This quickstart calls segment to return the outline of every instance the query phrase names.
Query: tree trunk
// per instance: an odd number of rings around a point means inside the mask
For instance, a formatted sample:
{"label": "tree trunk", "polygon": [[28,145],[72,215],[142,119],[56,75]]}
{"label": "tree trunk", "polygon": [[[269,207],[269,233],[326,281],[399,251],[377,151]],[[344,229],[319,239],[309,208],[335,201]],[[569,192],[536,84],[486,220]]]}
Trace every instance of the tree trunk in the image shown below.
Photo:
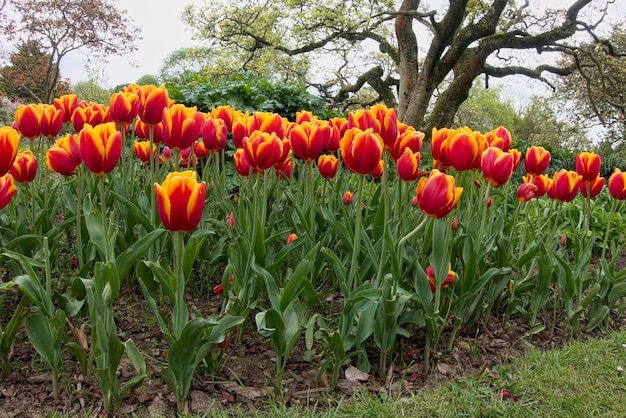
{"label": "tree trunk", "polygon": [[[413,21],[413,17],[401,13],[396,17],[395,24],[395,30],[398,43],[398,48],[400,59],[398,70],[400,77],[397,112],[399,120],[403,120],[405,114],[408,107],[409,102],[418,83],[418,45],[416,37],[412,27]],[[409,12],[417,10],[421,0],[404,0],[399,10],[401,12]]]}

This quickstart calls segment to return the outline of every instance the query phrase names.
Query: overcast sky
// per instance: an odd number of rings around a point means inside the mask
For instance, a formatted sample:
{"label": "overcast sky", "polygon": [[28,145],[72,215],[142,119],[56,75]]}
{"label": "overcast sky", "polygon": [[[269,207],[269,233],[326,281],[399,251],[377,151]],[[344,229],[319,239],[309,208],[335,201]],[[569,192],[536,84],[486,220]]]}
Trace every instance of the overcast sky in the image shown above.
{"label": "overcast sky", "polygon": [[[110,57],[107,63],[102,64],[102,68],[108,79],[100,83],[110,87],[121,84],[134,82],[142,76],[147,74],[158,75],[160,67],[164,59],[174,50],[198,44],[191,39],[191,33],[187,26],[181,22],[180,15],[185,6],[194,2],[193,0],[118,0],[119,10],[126,10],[136,26],[141,28],[142,39],[136,42],[138,49],[132,56],[118,57]],[[87,57],[82,53],[78,52],[64,58],[61,64],[62,76],[74,82],[87,80],[88,76],[86,68]],[[194,1],[199,4],[201,0]]]}

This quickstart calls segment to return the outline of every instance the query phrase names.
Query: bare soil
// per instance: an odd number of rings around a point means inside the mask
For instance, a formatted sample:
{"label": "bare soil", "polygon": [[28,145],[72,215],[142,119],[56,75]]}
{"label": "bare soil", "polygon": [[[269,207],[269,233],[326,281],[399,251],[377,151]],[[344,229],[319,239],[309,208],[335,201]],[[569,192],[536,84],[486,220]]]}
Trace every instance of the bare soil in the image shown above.
{"label": "bare soil", "polygon": [[[331,394],[328,374],[319,374],[320,354],[308,361],[303,344],[298,345],[289,359],[283,382],[284,398],[289,405],[300,406],[331,403],[336,399],[359,392],[376,396],[382,392],[392,394],[422,390],[459,377],[493,372],[493,366],[525,355],[531,348],[552,349],[563,343],[565,337],[561,324],[556,323],[552,334],[551,314],[537,320],[547,326],[541,333],[530,333],[530,325],[514,319],[505,324],[494,314],[487,323],[479,322],[471,329],[460,329],[451,351],[436,353],[437,366],[428,374],[424,372],[422,361],[425,334],[418,328],[411,337],[402,340],[402,349],[382,380],[378,376],[378,349],[370,347],[372,367],[371,373],[363,374],[353,367],[346,368],[335,391]],[[52,397],[51,376],[45,363],[36,353],[22,327],[13,347],[11,373],[0,380],[0,417],[36,417],[58,413],[68,416],[103,416],[100,390],[94,377],[85,377],[75,359],[66,352],[60,399],[56,401]],[[271,384],[274,374],[274,355],[270,341],[257,333],[249,320],[242,344],[230,347],[223,352],[223,366],[214,377],[200,370],[194,378],[186,406],[188,413],[201,415],[213,407],[261,408],[278,397]],[[176,416],[176,400],[158,372],[167,359],[167,345],[138,287],[125,287],[115,303],[115,316],[122,341],[131,338],[146,358],[150,377],[127,395],[120,412],[140,416]],[[206,300],[193,300],[195,307],[205,316],[219,311],[222,302],[221,295],[212,295]],[[5,325],[20,296],[16,293],[7,297],[0,313],[0,323]],[[122,382],[135,376],[132,365],[123,359],[117,374]],[[450,329],[445,329],[438,348],[446,350]],[[72,318],[72,324],[78,331],[87,318]],[[80,338],[82,332],[67,335],[69,340]],[[626,255],[620,262],[626,267]],[[624,320],[615,325],[624,327]]]}

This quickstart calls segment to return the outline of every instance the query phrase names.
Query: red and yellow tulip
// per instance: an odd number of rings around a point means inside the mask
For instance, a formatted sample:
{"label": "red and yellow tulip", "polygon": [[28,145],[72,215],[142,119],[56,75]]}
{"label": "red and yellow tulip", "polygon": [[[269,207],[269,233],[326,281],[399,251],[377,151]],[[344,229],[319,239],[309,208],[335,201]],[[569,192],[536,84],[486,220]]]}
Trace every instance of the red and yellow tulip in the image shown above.
{"label": "red and yellow tulip", "polygon": [[303,161],[311,161],[316,159],[326,147],[331,137],[331,128],[328,123],[314,122],[304,122],[300,124],[295,124],[289,132],[289,137],[292,151],[296,157]]}
{"label": "red and yellow tulip", "polygon": [[488,146],[493,146],[501,149],[506,152],[511,148],[512,140],[511,135],[507,128],[501,126],[485,134],[484,136]]}
{"label": "red and yellow tulip", "polygon": [[22,136],[31,140],[36,138],[41,134],[42,114],[42,107],[34,104],[25,105],[19,106],[15,113],[14,120],[15,118],[16,129]]}
{"label": "red and yellow tulip", "polygon": [[[436,293],[436,286],[437,282],[436,281],[434,269],[432,265],[429,265],[424,271],[429,283],[432,293]],[[453,282],[457,275],[452,269],[451,271],[450,264],[448,267],[449,269],[446,277],[441,284],[440,288],[446,288],[450,286]]]}
{"label": "red and yellow tulip", "polygon": [[140,119],[145,123],[149,125],[156,125],[162,121],[163,117],[163,110],[172,104],[170,100],[167,92],[164,86],[157,87],[153,85],[146,85],[138,89],[139,104],[138,113]]}
{"label": "red and yellow tulip", "polygon": [[592,181],[598,177],[600,173],[601,163],[601,159],[599,155],[592,152],[582,152],[576,155],[576,172],[581,175],[583,181]]}
{"label": "red and yellow tulip", "polygon": [[187,107],[181,104],[176,104],[170,107],[165,107],[162,112],[162,124],[163,142],[172,149],[182,150],[189,147],[199,138],[202,128],[204,122],[202,114],[198,112],[195,107]]}
{"label": "red and yellow tulip", "polygon": [[582,180],[582,176],[574,171],[570,171],[563,169],[555,173],[549,184],[546,190],[549,197],[555,200],[563,202],[568,202],[574,199],[578,192]]}
{"label": "red and yellow tulip", "polygon": [[580,191],[583,197],[592,199],[596,197],[602,190],[604,186],[605,182],[605,178],[598,176],[594,180],[590,181],[581,181],[580,186]]}
{"label": "red and yellow tulip", "polygon": [[608,184],[608,188],[611,195],[614,199],[621,200],[626,200],[626,173],[621,171],[619,168],[616,168],[613,174],[609,177]]}
{"label": "red and yellow tulip", "polygon": [[92,172],[97,175],[103,175],[112,171],[115,167],[120,159],[122,148],[122,137],[121,132],[117,131],[114,122],[109,122],[93,127],[87,123],[79,133],[79,146],[81,156],[86,167]]}
{"label": "red and yellow tulip", "polygon": [[56,108],[63,111],[63,123],[69,123],[74,110],[78,107],[78,96],[75,94],[67,94],[53,99],[53,103]]}
{"label": "red and yellow tulip", "polygon": [[130,125],[138,115],[139,109],[139,97],[136,93],[130,92],[116,92],[111,95],[109,103],[109,112],[111,117],[116,123]]}
{"label": "red and yellow tulip", "polygon": [[17,188],[11,175],[8,173],[0,177],[0,209],[2,209],[8,205],[12,198],[17,192]]}
{"label": "red and yellow tulip", "polygon": [[36,176],[38,165],[37,160],[32,151],[26,150],[18,153],[12,167],[10,168],[9,173],[13,176],[14,180],[20,183],[28,183],[33,181]]}
{"label": "red and yellow tulip", "polygon": [[252,168],[261,171],[268,169],[281,160],[283,153],[283,141],[274,133],[263,132],[258,130],[253,132],[249,137],[244,138],[242,144],[245,155]]}
{"label": "red and yellow tulip", "polygon": [[224,120],[220,118],[208,118],[203,124],[201,132],[202,140],[208,151],[212,153],[219,152],[226,147],[228,138],[228,129]]}
{"label": "red and yellow tulip", "polygon": [[499,148],[495,147],[489,147],[482,153],[481,170],[486,181],[490,182],[493,187],[498,188],[505,184],[510,178],[521,158],[521,154],[516,150],[511,150],[508,152],[503,151]]}
{"label": "red and yellow tulip", "polygon": [[397,164],[398,176],[404,181],[408,182],[416,180],[420,176],[424,174],[424,171],[420,170],[419,166],[421,157],[421,152],[414,152],[409,148],[405,148],[405,150],[401,157],[397,160]]}
{"label": "red and yellow tulip", "polygon": [[79,139],[78,135],[70,134],[58,139],[52,147],[47,150],[46,155],[46,165],[52,170],[62,175],[68,176],[73,174],[82,162],[82,158],[80,154]]}
{"label": "red and yellow tulip", "polygon": [[319,156],[317,163],[319,172],[321,176],[327,179],[333,179],[337,173],[339,164],[339,160],[335,156],[331,154],[325,154]]}
{"label": "red and yellow tulip", "polygon": [[17,155],[19,146],[19,134],[13,127],[0,127],[0,177],[7,173],[13,164]]}
{"label": "red and yellow tulip", "polygon": [[344,163],[348,169],[357,174],[366,175],[377,169],[382,156],[384,144],[382,138],[371,129],[368,129],[364,131],[358,128],[352,128],[347,130],[340,142],[341,156]]}
{"label": "red and yellow tulip", "polygon": [[62,129],[63,123],[64,115],[63,111],[58,109],[52,105],[47,105],[43,104],[45,105],[41,105],[41,113],[42,117],[41,122],[40,134],[46,137],[51,138],[56,137]]}
{"label": "red and yellow tulip", "polygon": [[548,167],[550,163],[551,157],[551,153],[541,146],[532,146],[527,149],[525,156],[524,164],[526,172],[531,175],[536,176],[543,174]]}
{"label": "red and yellow tulip", "polygon": [[343,204],[347,206],[351,204],[353,200],[353,193],[350,191],[345,191],[343,195],[342,200]]}
{"label": "red and yellow tulip", "polygon": [[423,132],[418,131],[411,127],[400,124],[400,133],[397,140],[389,150],[389,153],[394,161],[397,162],[407,148],[416,153],[421,151],[422,146],[425,135]]}
{"label": "red and yellow tulip", "polygon": [[[134,154],[144,163],[150,163],[150,142],[145,140],[137,141],[133,142],[132,147]],[[153,159],[156,159],[157,152],[157,148],[155,144],[153,144],[152,149]]]}
{"label": "red and yellow tulip", "polygon": [[[242,176],[246,177],[251,174],[251,166],[249,161],[246,156],[245,151],[241,148],[236,150],[233,156],[233,160],[236,171]],[[252,171],[256,173],[256,170]]]}
{"label": "red and yellow tulip", "polygon": [[538,189],[536,185],[532,183],[526,182],[522,182],[524,183],[520,184],[517,190],[517,200],[521,203],[530,201],[531,199],[535,197],[535,193]]}
{"label": "red and yellow tulip", "polygon": [[416,190],[416,194],[417,202],[421,210],[427,215],[434,218],[441,218],[446,216],[455,207],[459,200],[463,191],[463,188],[455,186],[455,180],[453,176],[445,174],[434,168],[428,177],[422,177],[419,181]]}
{"label": "red and yellow tulip", "polygon": [[471,170],[477,170],[481,168],[481,158],[483,153],[487,147],[487,143],[483,135],[476,131],[470,132],[463,131],[448,139],[447,148],[447,153],[449,164],[460,172]]}
{"label": "red and yellow tulip", "polygon": [[166,229],[175,232],[181,231],[188,232],[196,228],[201,220],[204,208],[204,202],[206,195],[206,182],[197,183],[197,176],[195,171],[185,171],[183,172],[173,172],[169,173],[161,184],[155,183],[154,187],[158,212],[161,220]]}
{"label": "red and yellow tulip", "polygon": [[101,104],[95,103],[87,103],[81,102],[77,108],[74,111],[71,117],[71,122],[76,132],[80,132],[84,125],[88,124],[93,127],[103,123],[111,122],[112,120],[109,115],[108,108]]}

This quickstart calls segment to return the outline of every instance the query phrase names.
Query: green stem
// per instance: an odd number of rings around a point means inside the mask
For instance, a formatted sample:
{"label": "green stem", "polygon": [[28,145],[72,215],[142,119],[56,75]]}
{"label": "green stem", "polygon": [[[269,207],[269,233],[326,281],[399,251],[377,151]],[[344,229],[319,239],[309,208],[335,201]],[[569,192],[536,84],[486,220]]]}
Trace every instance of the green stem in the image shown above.
{"label": "green stem", "polygon": [[603,244],[601,255],[601,259],[604,259],[605,257],[606,250],[608,245],[608,240],[610,232],[612,217],[615,211],[617,200],[613,198],[612,202],[607,223]]}
{"label": "green stem", "polygon": [[126,198],[126,193],[128,186],[127,179],[128,181],[126,166],[126,126],[125,122],[120,124],[122,138],[122,142],[121,163],[121,175],[123,182],[123,188],[122,192]]}
{"label": "green stem", "polygon": [[383,154],[383,173],[381,183],[381,193],[383,201],[384,219],[382,240],[381,245],[379,264],[377,274],[377,280],[380,282],[383,276],[383,269],[386,259],[386,238],[389,227],[389,221],[388,223],[389,215],[390,203],[388,173],[388,156],[385,151]]}
{"label": "green stem", "polygon": [[[360,239],[362,215],[362,208],[361,204],[362,200],[364,184],[364,176],[360,174],[358,181],[357,197],[355,200],[356,206],[355,230],[354,235],[353,249],[347,287],[346,290],[352,291],[355,280],[358,261],[358,257],[360,252]],[[343,296],[347,298],[348,294]]]}
{"label": "green stem", "polygon": [[77,206],[76,211],[76,226],[77,248],[79,267],[79,271],[83,268],[84,262],[83,248],[82,241],[82,177],[80,174],[80,166],[76,172],[76,202]]}
{"label": "green stem", "polygon": [[185,278],[183,272],[184,234],[182,231],[172,232],[173,255],[174,271],[176,287],[175,302],[174,301],[173,333],[175,338],[179,338],[184,328],[188,321],[188,311],[184,301],[185,283]]}
{"label": "green stem", "polygon": [[316,235],[315,220],[315,209],[314,205],[313,182],[313,160],[311,160],[306,162],[306,183],[307,203],[309,215],[309,229],[312,241],[314,243]]}
{"label": "green stem", "polygon": [[100,204],[102,217],[105,254],[105,262],[112,262],[112,255],[110,250],[111,246],[109,240],[109,234],[107,218],[108,218],[105,197],[105,175],[100,175],[99,178],[100,200]]}

